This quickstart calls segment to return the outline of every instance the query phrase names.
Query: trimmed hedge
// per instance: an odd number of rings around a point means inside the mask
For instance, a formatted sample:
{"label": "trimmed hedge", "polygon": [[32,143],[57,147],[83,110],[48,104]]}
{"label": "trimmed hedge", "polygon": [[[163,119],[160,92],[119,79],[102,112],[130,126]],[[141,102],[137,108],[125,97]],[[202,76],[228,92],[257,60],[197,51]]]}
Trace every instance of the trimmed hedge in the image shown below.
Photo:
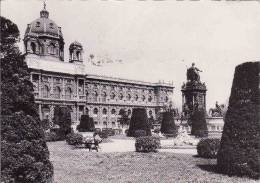
{"label": "trimmed hedge", "polygon": [[199,143],[197,145],[197,150],[198,156],[205,158],[217,158],[217,153],[219,149],[220,145],[220,139],[216,138],[208,138],[206,139],[201,139]]}
{"label": "trimmed hedge", "polygon": [[198,110],[194,110],[194,111],[191,115],[190,120],[192,128],[191,129],[191,135],[194,135],[196,137],[207,137],[208,135],[208,131],[205,117],[205,113],[203,109],[196,109]]}
{"label": "trimmed hedge", "polygon": [[58,133],[51,131],[49,132],[45,132],[45,138],[46,142],[50,142],[63,140],[60,135],[56,134]]}
{"label": "trimmed hedge", "polygon": [[93,118],[89,117],[89,115],[81,115],[80,123],[77,127],[77,130],[80,132],[93,132],[95,129],[94,121]]}
{"label": "trimmed hedge", "polygon": [[75,133],[71,133],[67,135],[66,138],[66,142],[70,145],[78,145],[82,144],[83,140],[83,135],[81,134]]}
{"label": "trimmed hedge", "polygon": [[132,112],[131,121],[130,119],[130,124],[127,136],[134,137],[135,135],[135,131],[138,130],[142,130],[146,131],[146,135],[151,135],[151,126],[153,125],[149,124],[149,122],[147,116],[146,109],[144,108],[134,108]]}
{"label": "trimmed hedge", "polygon": [[174,116],[173,112],[167,111],[162,114],[163,116],[161,128],[161,133],[166,134],[169,136],[176,137],[178,135],[178,131],[174,121]]}
{"label": "trimmed hedge", "polygon": [[109,136],[114,136],[115,135],[115,131],[111,128],[102,128],[102,132],[107,134]]}
{"label": "trimmed hedge", "polygon": [[146,136],[146,131],[142,130],[136,130],[135,133],[136,134],[133,136],[138,137]]}
{"label": "trimmed hedge", "polygon": [[10,116],[2,116],[1,127],[1,182],[9,183],[13,182],[40,183],[44,183],[48,180],[53,176],[53,167],[49,159],[49,153],[44,137],[44,133],[41,125],[39,120],[37,120],[32,117],[20,112],[21,113],[16,113]]}
{"label": "trimmed hedge", "polygon": [[136,152],[157,152],[157,149],[160,148],[160,139],[158,137],[150,136],[142,136],[144,137],[140,137],[136,138],[135,146],[136,150]]}
{"label": "trimmed hedge", "polygon": [[221,140],[221,143],[217,159],[217,165],[222,172],[231,175],[236,175],[241,176],[245,175],[254,178],[259,179],[260,175],[260,105],[259,76],[260,62],[247,62],[236,67],[229,102],[229,106],[225,118],[225,122]]}

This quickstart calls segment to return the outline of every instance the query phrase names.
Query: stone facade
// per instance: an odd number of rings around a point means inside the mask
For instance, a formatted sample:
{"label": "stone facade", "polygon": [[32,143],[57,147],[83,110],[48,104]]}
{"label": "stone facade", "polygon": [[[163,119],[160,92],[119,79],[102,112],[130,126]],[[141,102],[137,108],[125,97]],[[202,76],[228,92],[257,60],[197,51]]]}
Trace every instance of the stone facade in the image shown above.
{"label": "stone facade", "polygon": [[133,108],[138,107],[144,107],[147,111],[148,116],[152,116],[156,119],[158,113],[165,105],[169,105],[171,97],[173,93],[173,85],[164,83],[154,83],[117,78],[92,74],[90,74],[86,71],[86,67],[83,63],[83,48],[81,44],[76,41],[70,44],[69,51],[69,61],[64,61],[64,43],[61,28],[56,25],[53,21],[49,19],[49,13],[45,8],[40,12],[40,17],[28,25],[24,38],[26,62],[31,71],[31,80],[34,86],[34,91],[36,102],[39,106],[40,119],[48,119],[52,122],[55,106],[66,106],[70,107],[72,120],[76,126],[82,114],[88,114],[93,117],[96,127],[101,127],[118,128],[119,125],[117,121],[119,112],[122,108],[131,114]]}

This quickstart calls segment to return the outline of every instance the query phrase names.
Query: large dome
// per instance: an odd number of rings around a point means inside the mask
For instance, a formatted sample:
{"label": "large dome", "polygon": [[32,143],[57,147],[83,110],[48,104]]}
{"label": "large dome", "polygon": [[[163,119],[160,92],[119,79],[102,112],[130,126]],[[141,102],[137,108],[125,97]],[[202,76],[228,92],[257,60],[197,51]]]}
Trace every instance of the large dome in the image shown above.
{"label": "large dome", "polygon": [[40,13],[40,17],[29,24],[25,32],[25,36],[37,36],[35,37],[42,36],[48,36],[58,38],[64,37],[62,35],[61,28],[57,26],[57,25],[53,20],[49,19],[49,12],[44,8]]}

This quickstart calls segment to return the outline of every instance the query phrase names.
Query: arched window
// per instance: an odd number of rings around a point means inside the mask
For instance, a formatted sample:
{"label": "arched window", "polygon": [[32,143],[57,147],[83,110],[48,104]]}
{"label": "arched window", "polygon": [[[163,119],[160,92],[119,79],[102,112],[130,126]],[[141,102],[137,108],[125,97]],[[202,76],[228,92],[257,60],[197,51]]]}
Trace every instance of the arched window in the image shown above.
{"label": "arched window", "polygon": [[67,99],[71,99],[72,97],[72,90],[69,86],[67,89],[66,87],[65,94],[65,98]]}
{"label": "arched window", "polygon": [[112,109],[111,112],[112,115],[115,115],[116,114],[116,110],[114,109]]}
{"label": "arched window", "polygon": [[102,95],[102,102],[106,102],[106,96],[107,96],[106,92],[103,92]]}
{"label": "arched window", "polygon": [[81,55],[80,51],[77,51],[76,54],[77,60],[81,60]]}
{"label": "arched window", "polygon": [[54,98],[61,98],[61,91],[60,87],[56,86],[54,89]]}
{"label": "arched window", "polygon": [[123,94],[121,92],[119,95],[119,99],[122,100],[123,98]]}
{"label": "arched window", "polygon": [[86,115],[90,114],[89,113],[89,109],[87,107],[85,110]]}
{"label": "arched window", "polygon": [[130,101],[131,99],[131,95],[129,93],[127,96],[127,100]]}
{"label": "arched window", "polygon": [[115,127],[115,122],[112,122],[112,127]]}
{"label": "arched window", "polygon": [[97,115],[98,114],[98,110],[99,109],[95,108],[94,107],[93,114]]}
{"label": "arched window", "polygon": [[98,98],[98,93],[95,91],[93,94],[93,98],[94,102],[97,102]]}
{"label": "arched window", "polygon": [[167,96],[165,98],[165,102],[169,102],[167,101],[169,100]]}
{"label": "arched window", "polygon": [[43,98],[49,98],[49,87],[46,85],[44,85],[43,90]]}
{"label": "arched window", "polygon": [[41,110],[42,112],[42,119],[49,119],[50,111],[50,109],[48,105],[43,105]]}
{"label": "arched window", "polygon": [[55,49],[55,45],[52,43],[51,43],[48,48],[49,54],[55,55],[56,54]]}
{"label": "arched window", "polygon": [[107,109],[104,108],[102,112],[104,116],[105,115],[107,114]]}
{"label": "arched window", "polygon": [[139,98],[138,95],[135,95],[135,101],[138,101]]}
{"label": "arched window", "polygon": [[151,109],[150,111],[149,109],[149,115],[151,116],[153,114]]}
{"label": "arched window", "polygon": [[148,101],[151,102],[152,101],[152,97],[150,96],[149,95]]}
{"label": "arched window", "polygon": [[127,114],[130,115],[131,115],[131,109],[128,109],[128,110]]}
{"label": "arched window", "polygon": [[142,97],[143,102],[144,100],[145,102],[145,98],[146,99],[144,95]]}
{"label": "arched window", "polygon": [[110,95],[110,97],[113,101],[115,98],[115,93],[113,91]]}
{"label": "arched window", "polygon": [[36,51],[36,45],[33,41],[31,44],[31,49],[33,54],[34,53],[35,55]]}

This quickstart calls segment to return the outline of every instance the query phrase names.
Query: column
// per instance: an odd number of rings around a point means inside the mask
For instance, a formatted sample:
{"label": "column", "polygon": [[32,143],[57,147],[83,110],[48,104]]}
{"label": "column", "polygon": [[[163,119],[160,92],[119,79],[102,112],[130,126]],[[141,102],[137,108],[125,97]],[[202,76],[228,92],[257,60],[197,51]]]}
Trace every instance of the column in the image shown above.
{"label": "column", "polygon": [[76,106],[72,106],[73,115],[71,117],[73,122],[77,121],[76,120],[76,115],[77,111],[76,110]]}
{"label": "column", "polygon": [[42,78],[41,73],[39,73],[39,90],[38,88],[39,94],[39,98],[41,98],[42,93],[41,89],[42,91],[42,86],[41,82]]}
{"label": "column", "polygon": [[40,103],[38,107],[40,108],[38,109],[40,120],[42,120],[42,112],[41,108],[42,110],[42,105]]}
{"label": "column", "polygon": [[53,121],[52,120],[54,116],[54,105],[50,105],[50,111],[49,116],[50,126],[53,126]]}

